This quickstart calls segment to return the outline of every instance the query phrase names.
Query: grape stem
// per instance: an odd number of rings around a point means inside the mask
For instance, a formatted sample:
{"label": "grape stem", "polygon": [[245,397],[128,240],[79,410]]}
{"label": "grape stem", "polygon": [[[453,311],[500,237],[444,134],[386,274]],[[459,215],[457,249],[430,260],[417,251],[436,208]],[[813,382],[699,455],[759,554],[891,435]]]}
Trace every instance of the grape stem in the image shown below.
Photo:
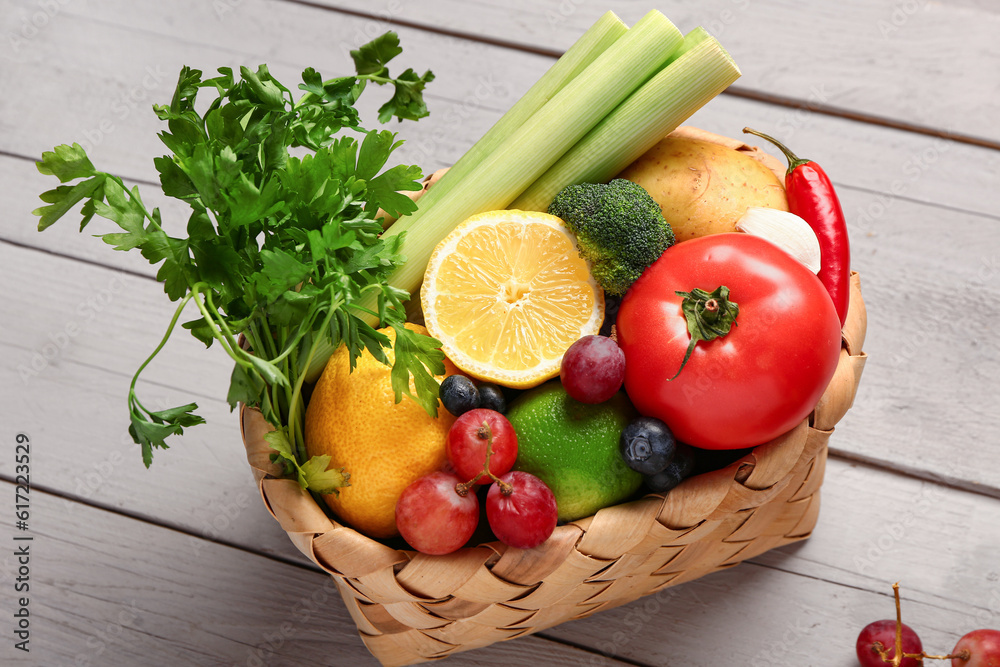
{"label": "grape stem", "polygon": [[902,653],[902,634],[901,605],[899,591],[899,583],[895,582],[893,587],[896,610],[896,631],[894,656],[889,659],[888,652],[882,643],[878,641],[874,642],[872,648],[886,664],[899,667],[905,658],[913,658],[922,664],[924,659],[948,660],[957,658],[967,662],[971,657],[971,653],[967,648],[956,654],[942,655],[932,655],[922,651],[918,653]]}
{"label": "grape stem", "polygon": [[502,494],[509,497],[513,492],[513,487],[509,484],[501,480],[489,470],[490,459],[493,453],[492,445],[493,441],[492,430],[485,419],[477,431],[477,437],[487,440],[487,448],[485,461],[483,471],[479,473],[472,479],[466,482],[461,482],[457,484],[455,488],[456,492],[459,496],[465,497],[469,491],[477,482],[482,476],[487,476],[493,480],[499,487]]}
{"label": "grape stem", "polygon": [[904,658],[902,646],[902,632],[901,609],[901,604],[899,592],[899,581],[893,584],[896,613],[895,655],[894,664],[898,667]]}

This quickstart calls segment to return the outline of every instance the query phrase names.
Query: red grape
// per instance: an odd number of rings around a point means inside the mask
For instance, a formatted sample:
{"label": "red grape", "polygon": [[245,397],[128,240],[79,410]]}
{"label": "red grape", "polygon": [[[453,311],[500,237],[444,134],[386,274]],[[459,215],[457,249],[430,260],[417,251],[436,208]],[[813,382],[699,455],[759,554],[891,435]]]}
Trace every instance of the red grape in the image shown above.
{"label": "red grape", "polygon": [[622,386],[625,370],[625,356],[615,341],[605,336],[589,335],[579,339],[570,346],[564,354],[561,364],[560,375],[562,383],[567,393],[573,398],[583,403],[594,404],[606,401],[615,395]]}
{"label": "red grape", "polygon": [[969,652],[970,658],[966,660],[959,658],[952,658],[952,667],[1000,667],[1000,630],[978,629],[968,633],[961,638],[952,651],[952,655],[959,655],[964,649]]}
{"label": "red grape", "polygon": [[[856,644],[857,657],[861,667],[884,667],[892,663],[887,660],[883,660],[876,649],[875,643],[879,641],[889,660],[895,657],[896,627],[896,620],[883,620],[870,623],[859,634]],[[909,626],[902,624],[902,648],[904,654],[918,654],[923,652],[922,643],[917,634]],[[919,661],[914,658],[903,658],[900,667],[921,667],[923,660]]]}
{"label": "red grape", "polygon": [[423,553],[437,555],[450,553],[462,547],[470,538],[476,529],[479,518],[479,500],[474,492],[461,497],[454,488],[462,481],[453,474],[445,472],[434,472],[419,478],[408,486],[400,496],[395,509],[396,525],[402,536],[410,546]]}
{"label": "red grape", "polygon": [[[513,427],[504,415],[493,410],[482,408],[478,408],[466,412],[458,417],[448,432],[446,444],[447,457],[458,476],[465,482],[476,479],[477,483],[488,483],[490,479],[484,472],[488,444],[492,436],[492,450],[489,469],[492,474],[498,476],[505,474],[513,467],[518,451],[517,437]],[[488,430],[483,428],[484,421],[489,426]]]}
{"label": "red grape", "polygon": [[490,487],[486,501],[486,512],[489,525],[498,539],[509,546],[526,549],[538,546],[550,536],[556,525],[558,517],[557,506],[554,494],[538,477],[522,471],[514,471],[500,477],[501,482],[511,490],[509,494],[503,492],[501,484],[497,483]]}

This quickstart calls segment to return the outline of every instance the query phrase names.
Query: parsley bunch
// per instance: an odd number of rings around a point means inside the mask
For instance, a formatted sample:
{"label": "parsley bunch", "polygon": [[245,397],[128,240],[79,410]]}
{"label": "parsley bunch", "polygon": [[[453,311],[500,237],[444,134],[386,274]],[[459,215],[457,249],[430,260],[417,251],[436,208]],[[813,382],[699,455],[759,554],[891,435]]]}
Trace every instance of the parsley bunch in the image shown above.
{"label": "parsley bunch", "polygon": [[[43,154],[38,170],[58,178],[61,185],[41,195],[39,230],[47,228],[82,201],[81,232],[95,215],[115,222],[122,231],[100,236],[117,250],[137,249],[153,265],[168,297],[178,304],[162,341],[133,377],[128,396],[132,438],[141,445],[144,464],[150,466],[154,448],[167,448],[165,439],[203,421],[193,403],[155,412],[142,404],[135,393],[137,377],[166,343],[186,306],[193,303],[200,316],[181,325],[208,346],[217,342],[235,362],[227,399],[234,409],[239,402],[258,407],[276,430],[268,439],[287,469],[306,488],[326,494],[347,483],[343,470],[328,470],[329,456],[305,461],[303,384],[315,378],[332,351],[342,343],[349,348],[352,368],[364,348],[388,365],[385,349],[391,342],[358,315],[373,315],[397,334],[391,378],[397,402],[407,393],[436,416],[438,384],[432,375],[445,372],[438,341],[406,329],[403,302],[411,295],[387,282],[390,274],[406,260],[400,253],[401,235],[383,239],[379,208],[394,217],[412,213],[417,205],[401,191],[420,189],[421,170],[416,166],[385,166],[400,142],[390,131],[363,129],[355,105],[368,83],[393,86],[393,95],[379,110],[379,121],[418,119],[428,114],[421,92],[434,77],[429,71],[419,77],[411,68],[393,79],[386,64],[401,52],[396,34],[388,33],[352,52],[357,74],[328,80],[311,68],[304,71],[298,100],[261,65],[257,70],[220,68],[218,77],[203,79],[200,71],[183,67],[170,104],[153,108],[168,129],[158,135],[172,154],[154,160],[164,194],[185,201],[191,209],[184,238],[167,235],[158,209],[147,210],[137,188],[128,189],[119,177],[97,170],[79,144],[63,145]],[[216,94],[202,114],[196,108],[196,97],[205,88]],[[360,306],[362,296],[376,296],[377,313]]]}

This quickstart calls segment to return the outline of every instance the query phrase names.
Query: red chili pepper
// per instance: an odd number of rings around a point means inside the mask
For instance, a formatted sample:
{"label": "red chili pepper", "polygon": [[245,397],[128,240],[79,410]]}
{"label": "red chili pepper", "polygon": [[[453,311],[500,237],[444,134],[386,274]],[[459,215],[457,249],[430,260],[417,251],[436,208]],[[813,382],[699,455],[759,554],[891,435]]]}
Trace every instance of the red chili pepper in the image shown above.
{"label": "red chili pepper", "polygon": [[756,135],[772,143],[782,151],[788,160],[789,164],[785,179],[786,195],[790,212],[802,217],[813,229],[819,239],[821,268],[818,276],[831,296],[842,326],[845,321],[849,302],[850,280],[850,248],[846,222],[841,205],[829,177],[819,165],[811,160],[798,158],[782,144],[769,136],[745,127],[744,132]]}

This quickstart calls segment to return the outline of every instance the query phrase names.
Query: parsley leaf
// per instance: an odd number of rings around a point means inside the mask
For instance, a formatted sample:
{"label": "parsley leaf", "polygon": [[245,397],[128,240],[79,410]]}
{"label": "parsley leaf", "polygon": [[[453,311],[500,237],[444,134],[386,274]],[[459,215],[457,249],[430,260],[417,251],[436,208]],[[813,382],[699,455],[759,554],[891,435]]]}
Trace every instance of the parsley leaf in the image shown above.
{"label": "parsley leaf", "polygon": [[336,469],[328,469],[331,459],[330,455],[316,455],[299,467],[299,479],[300,485],[321,494],[328,494],[333,493],[339,495],[339,488],[350,485],[348,481],[350,476],[343,467]]}
{"label": "parsley leaf", "polygon": [[[104,184],[104,176],[95,176],[72,186],[60,186],[44,193],[39,197],[46,202],[50,202],[50,205],[36,209],[35,214],[41,217],[38,226],[39,231],[43,231],[75,206],[82,200],[87,199],[89,204],[96,190]],[[81,231],[95,212],[91,206],[90,215],[85,217],[81,224]]]}
{"label": "parsley leaf", "polygon": [[356,50],[352,50],[350,54],[354,61],[356,70],[359,75],[383,74],[388,62],[402,53],[398,37],[395,33],[389,32],[380,36]]}
{"label": "parsley leaf", "polygon": [[345,486],[349,486],[349,475],[344,468],[334,469],[328,469],[331,461],[331,455],[319,455],[312,457],[305,463],[299,464],[290,441],[284,431],[279,429],[267,433],[264,437],[274,451],[271,457],[271,462],[281,462],[286,468],[287,474],[296,478],[303,489],[309,489],[317,493],[339,495],[339,489]]}
{"label": "parsley leaf", "polygon": [[[405,328],[401,323],[394,322],[392,326],[396,334],[396,342],[394,349],[396,359],[391,372],[391,380],[396,402],[400,401],[403,394],[409,396],[418,402],[429,412],[433,409],[433,415],[437,416],[438,402],[436,394],[439,386],[431,374],[440,375],[445,373],[444,358],[440,341]],[[410,382],[411,375],[417,392],[411,391]]]}
{"label": "parsley leaf", "polygon": [[411,67],[394,79],[388,76],[387,63],[401,53],[398,37],[390,32],[351,52],[358,74],[362,76],[363,81],[368,80],[382,85],[391,83],[394,87],[394,93],[391,99],[379,108],[379,121],[384,123],[394,118],[416,120],[429,114],[422,97],[423,91],[427,84],[435,78],[430,70],[419,76]]}
{"label": "parsley leaf", "polygon": [[394,81],[394,96],[379,109],[379,122],[387,122],[394,116],[403,119],[417,120],[428,115],[428,111],[422,96],[425,86],[435,78],[429,70],[419,77],[413,69],[408,69]]}
{"label": "parsley leaf", "polygon": [[55,175],[62,184],[81,178],[87,178],[97,173],[95,168],[87,156],[85,151],[79,144],[75,143],[71,146],[63,145],[55,147],[53,151],[43,152],[42,159],[36,165],[40,173],[47,175]]}

